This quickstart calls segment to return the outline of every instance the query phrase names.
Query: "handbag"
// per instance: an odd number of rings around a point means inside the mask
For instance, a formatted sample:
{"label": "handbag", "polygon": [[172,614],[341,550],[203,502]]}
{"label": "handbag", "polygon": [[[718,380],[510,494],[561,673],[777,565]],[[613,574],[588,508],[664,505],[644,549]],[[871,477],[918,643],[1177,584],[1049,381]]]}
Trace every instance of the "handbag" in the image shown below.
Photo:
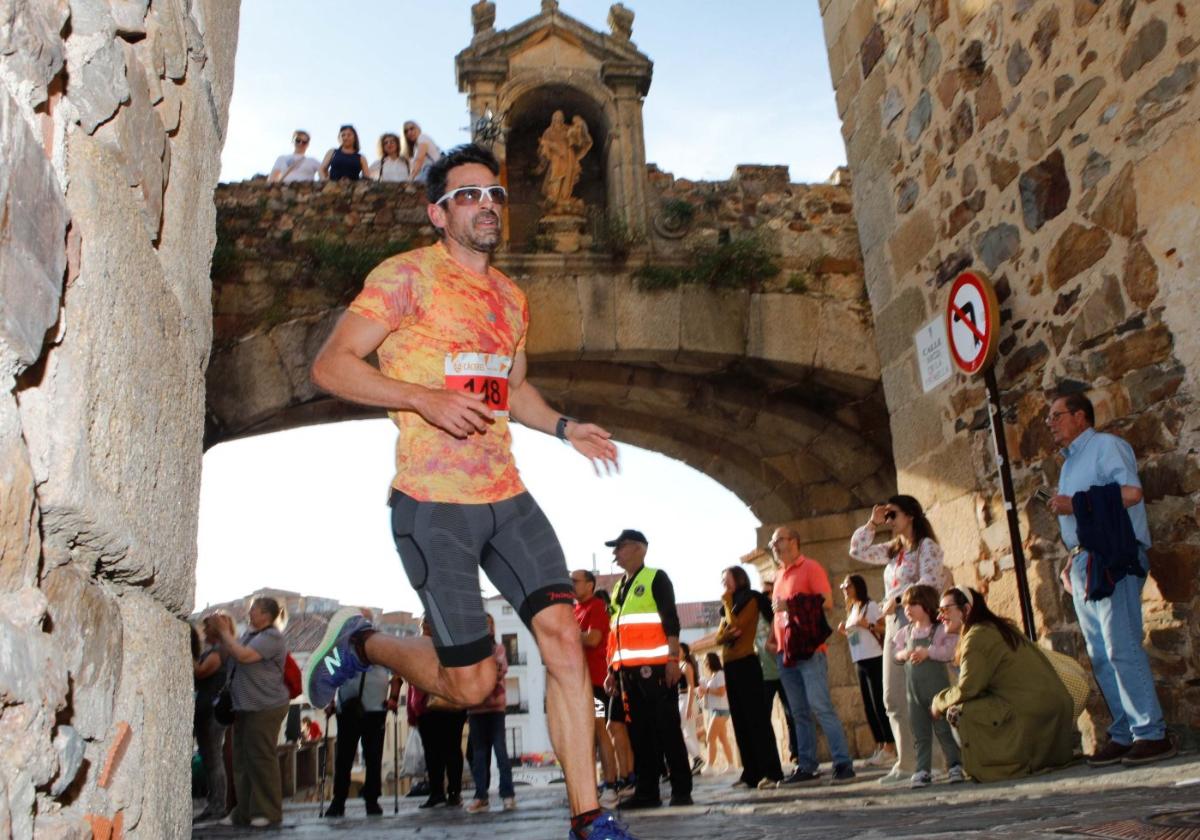
{"label": "handbag", "polygon": [[1044,654],[1071,697],[1073,704],[1074,719],[1078,718],[1084,710],[1091,691],[1091,684],[1086,671],[1078,661],[1053,649],[1037,648]]}
{"label": "handbag", "polygon": [[232,701],[231,686],[236,666],[232,666],[224,685],[213,701],[213,718],[219,725],[228,726],[233,725],[236,715]]}
{"label": "handbag", "polygon": [[426,773],[426,764],[422,741],[419,731],[415,728],[410,731],[405,747],[401,768],[401,775],[413,777],[422,776]]}

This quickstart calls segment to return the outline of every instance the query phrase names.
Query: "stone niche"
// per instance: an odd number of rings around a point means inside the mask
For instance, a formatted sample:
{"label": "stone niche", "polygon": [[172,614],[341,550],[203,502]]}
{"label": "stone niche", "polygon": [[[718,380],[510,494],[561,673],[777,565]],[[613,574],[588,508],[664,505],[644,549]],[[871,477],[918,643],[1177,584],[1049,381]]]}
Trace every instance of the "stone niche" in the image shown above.
{"label": "stone niche", "polygon": [[541,189],[542,175],[538,173],[538,141],[556,111],[562,111],[568,124],[577,115],[585,120],[594,145],[580,162],[582,173],[572,195],[582,200],[592,220],[614,217],[638,232],[646,229],[646,175],[641,103],[649,88],[653,64],[631,41],[633,13],[618,3],[609,12],[610,33],[600,33],[559,11],[557,2],[545,0],[541,13],[507,30],[493,30],[494,3],[477,2],[472,10],[475,34],[470,46],[455,57],[459,90],[467,94],[470,111],[476,121],[490,113],[499,134],[489,140],[502,165],[502,177],[512,194],[505,231],[513,251],[530,251],[545,247],[538,234],[538,223],[544,215]]}
{"label": "stone niche", "polygon": [[580,161],[582,172],[573,194],[584,202],[589,214],[602,217],[608,214],[605,155],[610,134],[603,109],[584,93],[569,85],[548,85],[536,88],[525,95],[508,111],[507,123],[510,127],[505,143],[507,183],[511,198],[508,210],[508,234],[510,246],[514,251],[529,251],[537,248],[538,223],[544,214],[541,188],[543,177],[538,171],[538,148],[540,136],[549,124],[555,111],[561,111],[568,124],[577,114],[586,122],[593,141],[593,147]]}

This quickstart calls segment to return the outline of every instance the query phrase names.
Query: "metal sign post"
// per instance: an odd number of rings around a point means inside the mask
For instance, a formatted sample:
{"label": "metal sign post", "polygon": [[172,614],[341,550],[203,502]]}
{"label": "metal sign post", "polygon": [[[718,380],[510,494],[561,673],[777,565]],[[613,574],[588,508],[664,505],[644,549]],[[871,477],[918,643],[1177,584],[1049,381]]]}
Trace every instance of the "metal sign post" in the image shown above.
{"label": "metal sign post", "polygon": [[1032,604],[1005,435],[999,389],[993,366],[997,348],[999,325],[999,306],[994,290],[987,278],[975,271],[965,271],[957,277],[952,285],[946,309],[946,332],[950,340],[951,357],[959,369],[970,375],[982,372],[987,392],[989,416],[995,455],[999,471],[1025,633],[1031,641],[1037,641]]}
{"label": "metal sign post", "polygon": [[1020,530],[1003,421],[999,390],[993,367],[988,367],[983,375],[988,397],[989,416],[996,460],[999,468],[1004,506],[1006,513],[1019,595],[1024,631],[1031,641],[1037,641],[1031,596]]}

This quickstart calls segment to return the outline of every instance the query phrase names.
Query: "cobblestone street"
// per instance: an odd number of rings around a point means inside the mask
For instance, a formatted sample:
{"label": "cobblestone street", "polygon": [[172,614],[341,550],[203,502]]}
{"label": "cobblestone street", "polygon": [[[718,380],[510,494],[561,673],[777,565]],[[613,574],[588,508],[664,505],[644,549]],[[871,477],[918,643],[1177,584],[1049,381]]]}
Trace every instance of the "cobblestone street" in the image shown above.
{"label": "cobblestone street", "polygon": [[[878,838],[969,837],[1038,838],[1051,837],[1200,838],[1200,755],[1192,753],[1150,768],[1093,770],[1081,764],[1060,772],[1016,783],[948,785],[942,782],[922,791],[879,787],[879,772],[861,773],[859,782],[837,788],[822,786],[762,792],[734,791],[728,788],[735,775],[698,778],[693,807],[660,809],[625,818],[641,840],[691,840],[710,837],[722,840],[783,840],[787,838]],[[396,816],[389,799],[384,817],[366,818],[360,801],[349,802],[345,819],[318,819],[316,804],[287,808],[283,824],[274,831],[202,826],[192,836],[206,840],[284,835],[297,838],[336,836],[366,840],[405,840],[436,837],[451,840],[490,840],[495,837],[547,840],[566,836],[565,799],[561,786],[518,789],[519,810],[503,814],[495,797],[491,814],[470,815],[459,809],[416,810],[421,799],[402,799]]]}

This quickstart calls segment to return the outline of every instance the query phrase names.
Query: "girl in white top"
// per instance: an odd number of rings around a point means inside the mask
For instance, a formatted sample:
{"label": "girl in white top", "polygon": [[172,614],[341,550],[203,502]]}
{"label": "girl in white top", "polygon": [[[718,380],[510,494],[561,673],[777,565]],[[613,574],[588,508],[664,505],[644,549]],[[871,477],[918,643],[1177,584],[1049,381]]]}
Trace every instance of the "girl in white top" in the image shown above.
{"label": "girl in white top", "polygon": [[[897,633],[907,622],[900,605],[901,596],[911,586],[918,583],[930,586],[939,592],[953,584],[944,567],[943,552],[919,501],[909,495],[895,495],[885,504],[874,506],[870,520],[855,531],[851,539],[849,555],[860,562],[883,566],[885,594],[881,613],[886,617],[885,648],[892,648]],[[907,782],[915,767],[909,727],[905,675],[903,667],[890,655],[883,658],[883,688],[887,714],[896,743],[898,760],[890,773],[881,779],[881,784],[897,784]],[[893,537],[888,543],[873,544],[879,528],[890,528]]]}
{"label": "girl in white top", "polygon": [[895,744],[885,707],[882,682],[883,676],[883,648],[881,642],[884,621],[879,605],[869,598],[866,582],[861,575],[849,575],[840,585],[847,607],[847,618],[839,624],[838,631],[846,636],[857,672],[867,720],[876,742],[875,753],[864,762],[865,767],[890,766],[896,761]]}
{"label": "girl in white top", "polygon": [[711,677],[697,689],[710,716],[707,733],[708,753],[706,772],[714,772],[717,755],[717,747],[719,743],[725,755],[726,770],[731,770],[736,767],[728,731],[730,718],[725,678],[719,656],[710,651],[705,657],[705,666]]}
{"label": "girl in white top", "polygon": [[369,171],[371,180],[386,182],[406,182],[410,180],[410,174],[407,151],[407,145],[397,134],[388,132],[382,135],[379,140],[379,149],[380,159],[371,165]]}
{"label": "girl in white top", "polygon": [[412,121],[407,121],[404,125],[404,135],[412,151],[411,165],[412,181],[424,183],[429,167],[443,156],[440,149],[429,136],[423,133],[419,125]]}

